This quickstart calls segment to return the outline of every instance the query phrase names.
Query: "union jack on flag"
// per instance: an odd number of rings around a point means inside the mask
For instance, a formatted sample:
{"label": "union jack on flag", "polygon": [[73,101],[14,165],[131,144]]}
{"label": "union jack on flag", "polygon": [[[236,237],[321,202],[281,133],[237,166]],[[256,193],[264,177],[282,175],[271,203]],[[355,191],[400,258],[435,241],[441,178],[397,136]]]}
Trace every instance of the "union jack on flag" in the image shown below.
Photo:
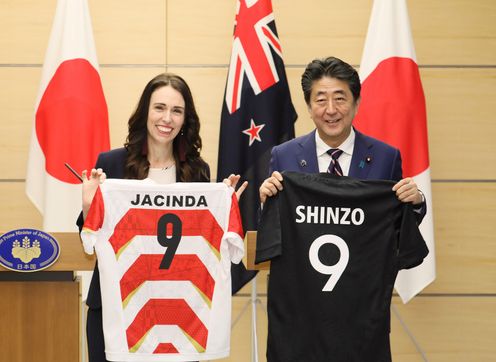
{"label": "union jack on flag", "polygon": [[278,82],[279,78],[271,48],[279,57],[282,57],[281,45],[275,31],[268,24],[274,21],[274,17],[271,2],[266,0],[252,1],[238,1],[235,23],[234,38],[225,96],[227,106],[230,114],[234,112],[241,106],[243,81],[245,75],[251,87],[256,95]]}

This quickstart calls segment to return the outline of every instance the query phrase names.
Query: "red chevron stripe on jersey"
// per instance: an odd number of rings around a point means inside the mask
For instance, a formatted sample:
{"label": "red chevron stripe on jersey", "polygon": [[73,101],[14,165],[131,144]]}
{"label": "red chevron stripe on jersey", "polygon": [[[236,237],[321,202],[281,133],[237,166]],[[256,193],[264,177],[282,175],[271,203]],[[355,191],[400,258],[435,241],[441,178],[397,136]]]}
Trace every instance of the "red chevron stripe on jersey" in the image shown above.
{"label": "red chevron stripe on jersey", "polygon": [[115,253],[119,255],[122,251],[121,248],[127,244],[132,238],[138,235],[156,235],[157,231],[157,224],[160,217],[165,214],[171,213],[179,217],[182,223],[182,236],[203,236],[212,247],[218,252],[220,252],[220,244],[224,232],[215,219],[209,210],[179,210],[175,209],[169,210],[140,209],[132,208],[126,213],[115,227],[114,232],[109,241],[113,248]]}
{"label": "red chevron stripe on jersey", "polygon": [[126,305],[128,301],[124,302],[129,295],[138,288],[146,281],[172,281],[190,281],[205,295],[201,297],[207,297],[210,305],[212,298],[215,285],[215,281],[204,264],[197,255],[186,255],[176,254],[169,269],[160,269],[160,265],[163,255],[154,255],[146,254],[140,256],[125,273],[120,281],[122,300]]}
{"label": "red chevron stripe on jersey", "polygon": [[160,353],[179,353],[177,349],[175,348],[173,344],[169,343],[160,343],[154,351],[153,353],[155,354]]}
{"label": "red chevron stripe on jersey", "polygon": [[136,317],[126,330],[127,340],[130,347],[130,351],[134,351],[139,348],[140,342],[150,329],[157,325],[178,325],[186,335],[191,338],[198,352],[203,352],[206,348],[208,330],[195,313],[184,300],[172,299],[167,300],[161,299],[150,299],[140,311]]}
{"label": "red chevron stripe on jersey", "polygon": [[231,201],[233,206],[230,210],[229,217],[228,229],[227,231],[236,233],[237,234],[242,238],[244,238],[244,234],[242,222],[242,219],[239,207],[238,200],[235,194],[233,193],[231,197]]}

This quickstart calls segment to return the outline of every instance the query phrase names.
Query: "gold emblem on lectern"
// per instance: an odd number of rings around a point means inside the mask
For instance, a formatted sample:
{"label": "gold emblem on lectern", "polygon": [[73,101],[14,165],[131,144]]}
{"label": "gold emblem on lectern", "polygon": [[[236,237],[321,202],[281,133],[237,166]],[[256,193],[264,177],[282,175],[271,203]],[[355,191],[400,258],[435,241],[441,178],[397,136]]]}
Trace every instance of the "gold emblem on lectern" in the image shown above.
{"label": "gold emblem on lectern", "polygon": [[34,272],[46,269],[56,262],[60,254],[60,246],[57,241],[49,234],[39,230],[33,229],[19,229],[12,230],[0,236],[0,265],[10,270],[18,272]]}
{"label": "gold emblem on lectern", "polygon": [[28,264],[32,260],[39,257],[41,254],[40,241],[36,240],[31,244],[30,240],[26,235],[22,240],[22,246],[18,240],[15,240],[12,245],[12,256],[19,259],[23,262]]}

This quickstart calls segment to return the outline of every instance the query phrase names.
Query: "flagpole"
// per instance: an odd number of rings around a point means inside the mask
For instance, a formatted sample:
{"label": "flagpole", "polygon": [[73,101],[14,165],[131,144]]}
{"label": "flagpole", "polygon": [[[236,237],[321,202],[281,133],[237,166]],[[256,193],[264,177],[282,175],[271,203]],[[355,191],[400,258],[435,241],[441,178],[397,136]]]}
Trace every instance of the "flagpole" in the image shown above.
{"label": "flagpole", "polygon": [[258,350],[257,327],[257,310],[256,306],[258,298],[257,291],[257,275],[252,280],[251,300],[252,314],[252,330],[251,337],[252,355],[251,362],[258,362]]}

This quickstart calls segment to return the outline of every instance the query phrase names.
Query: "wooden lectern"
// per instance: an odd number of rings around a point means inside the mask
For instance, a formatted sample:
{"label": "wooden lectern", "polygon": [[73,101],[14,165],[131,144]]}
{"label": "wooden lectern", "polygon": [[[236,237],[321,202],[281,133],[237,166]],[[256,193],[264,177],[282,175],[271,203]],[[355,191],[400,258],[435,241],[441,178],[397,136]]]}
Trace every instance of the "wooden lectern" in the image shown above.
{"label": "wooden lectern", "polygon": [[29,273],[20,273],[8,270],[0,266],[0,341],[2,347],[0,353],[2,361],[29,362],[76,362],[81,360],[81,288],[79,279],[75,277],[74,271],[94,270],[95,260],[94,256],[85,255],[78,233],[50,233],[60,244],[60,255],[57,261],[50,267],[41,271]]}
{"label": "wooden lectern", "polygon": [[249,270],[270,270],[270,261],[266,261],[259,264],[255,264],[256,245],[257,231],[247,231],[245,239],[246,241],[245,247],[246,253],[246,268]]}

